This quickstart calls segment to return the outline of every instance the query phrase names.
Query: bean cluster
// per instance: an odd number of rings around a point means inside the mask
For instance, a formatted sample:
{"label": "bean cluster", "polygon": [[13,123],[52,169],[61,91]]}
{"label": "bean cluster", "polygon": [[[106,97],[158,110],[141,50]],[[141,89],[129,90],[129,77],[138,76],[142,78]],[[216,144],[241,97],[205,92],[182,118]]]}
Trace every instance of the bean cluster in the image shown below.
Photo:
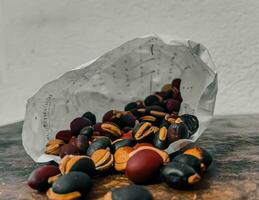
{"label": "bean cluster", "polygon": [[[41,191],[46,191],[47,195],[50,199],[65,199],[69,200],[76,199],[86,196],[93,184],[92,178],[101,174],[106,174],[113,173],[114,170],[125,174],[133,183],[140,184],[150,183],[161,180],[168,184],[169,186],[180,189],[185,189],[198,182],[212,161],[210,154],[204,149],[197,147],[188,149],[181,154],[173,158],[170,157],[165,150],[170,144],[178,140],[191,137],[199,128],[199,122],[196,116],[188,114],[178,115],[182,100],[180,89],[180,79],[174,79],[171,84],[164,85],[160,91],[146,97],[143,101],[139,100],[126,105],[123,111],[115,110],[110,110],[103,115],[102,122],[96,122],[96,117],[92,112],[87,112],[71,121],[70,126],[70,130],[62,130],[57,133],[55,137],[46,144],[45,153],[60,156],[61,160],[60,164],[45,165],[38,168],[33,171],[28,179],[28,183],[31,188]],[[113,189],[104,196],[104,200],[133,199],[152,199],[152,195],[142,186],[132,185],[124,188]]]}

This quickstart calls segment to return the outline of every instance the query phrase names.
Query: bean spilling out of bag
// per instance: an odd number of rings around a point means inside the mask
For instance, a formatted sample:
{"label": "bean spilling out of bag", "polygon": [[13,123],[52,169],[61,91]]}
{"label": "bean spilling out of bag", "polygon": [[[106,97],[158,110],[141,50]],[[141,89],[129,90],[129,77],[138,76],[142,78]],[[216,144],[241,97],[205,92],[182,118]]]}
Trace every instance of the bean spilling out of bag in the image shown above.
{"label": "bean spilling out of bag", "polygon": [[[99,174],[109,174],[114,169],[119,172],[125,173],[129,180],[136,184],[145,184],[159,181],[163,181],[171,187],[179,189],[185,189],[200,181],[204,173],[212,162],[212,158],[208,151],[199,147],[192,147],[171,159],[165,149],[172,143],[178,140],[190,138],[199,128],[199,122],[196,116],[188,114],[178,115],[182,100],[180,92],[180,79],[174,79],[171,84],[167,84],[162,87],[161,91],[148,96],[142,101],[131,102],[126,105],[123,111],[115,110],[110,110],[104,114],[101,122],[96,122],[96,118],[94,114],[90,112],[86,112],[82,116],[75,119],[70,123],[70,130],[62,130],[57,133],[55,139],[50,140],[46,145],[45,150],[46,154],[56,155],[62,158],[59,165],[48,164],[35,169],[31,174],[28,180],[28,185],[32,188],[39,191],[46,191],[47,195],[49,199],[60,199],[70,200],[79,199],[87,194],[93,185],[92,179]],[[113,189],[104,196],[104,199],[153,199],[151,194],[143,186],[132,185],[127,187],[117,189]]]}

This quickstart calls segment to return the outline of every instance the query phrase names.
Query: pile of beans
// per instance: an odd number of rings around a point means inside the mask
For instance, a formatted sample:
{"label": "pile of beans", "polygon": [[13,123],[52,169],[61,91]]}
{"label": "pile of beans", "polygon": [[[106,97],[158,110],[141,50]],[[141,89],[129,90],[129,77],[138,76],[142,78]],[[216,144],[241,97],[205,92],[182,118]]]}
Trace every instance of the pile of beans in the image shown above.
{"label": "pile of beans", "polygon": [[[45,150],[46,154],[56,155],[61,157],[61,161],[59,165],[55,163],[43,165],[32,172],[28,180],[28,185],[32,188],[37,190],[46,192],[49,199],[66,200],[79,199],[87,195],[93,184],[92,179],[100,174],[107,174],[111,173],[115,170],[121,173],[125,173],[129,180],[136,184],[145,184],[160,181],[167,183],[170,187],[181,189],[185,189],[200,181],[202,176],[212,162],[212,158],[208,151],[199,147],[193,147],[186,150],[176,156],[169,156],[165,150],[170,144],[180,139],[190,138],[199,128],[199,122],[196,116],[188,114],[178,115],[182,100],[180,89],[180,79],[175,79],[169,84],[164,85],[160,91],[148,96],[142,101],[131,102],[125,106],[124,111],[114,110],[110,110],[103,115],[102,122],[97,122],[94,113],[88,112],[70,122],[70,130],[62,130],[57,133],[55,139],[50,140],[46,145]],[[105,200],[114,199],[112,200],[124,199],[128,200],[143,199],[153,199],[151,193],[141,186],[137,185],[132,185],[122,188],[113,189],[104,196]]]}

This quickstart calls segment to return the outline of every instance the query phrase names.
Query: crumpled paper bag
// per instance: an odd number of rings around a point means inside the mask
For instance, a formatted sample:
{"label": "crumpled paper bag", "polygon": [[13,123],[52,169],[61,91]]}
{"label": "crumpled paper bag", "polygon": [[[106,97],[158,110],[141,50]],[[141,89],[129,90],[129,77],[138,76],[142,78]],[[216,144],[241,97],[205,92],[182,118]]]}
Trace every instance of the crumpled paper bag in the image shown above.
{"label": "crumpled paper bag", "polygon": [[169,37],[158,35],[144,36],[146,37],[137,38],[127,42],[92,61],[82,65],[77,69],[67,72],[57,79],[50,82],[45,85],[32,97],[27,102],[25,119],[23,127],[22,136],[23,145],[26,151],[35,162],[45,162],[51,160],[55,160],[59,163],[59,157],[44,154],[44,148],[49,139],[52,139],[59,130],[68,129],[71,121],[85,112],[90,111],[97,115],[97,119],[101,120],[102,115],[107,111],[111,109],[123,109],[125,104],[134,100],[142,99],[153,92],[160,90],[163,85],[170,82],[175,78],[182,78],[180,89],[183,100],[180,110],[180,114],[188,113],[196,115],[200,122],[200,126],[197,132],[189,139],[183,139],[173,143],[165,150],[169,153],[173,153],[188,144],[197,140],[207,127],[213,114],[217,91],[217,75],[214,65],[206,48],[201,44],[188,40],[183,41],[173,40]]}

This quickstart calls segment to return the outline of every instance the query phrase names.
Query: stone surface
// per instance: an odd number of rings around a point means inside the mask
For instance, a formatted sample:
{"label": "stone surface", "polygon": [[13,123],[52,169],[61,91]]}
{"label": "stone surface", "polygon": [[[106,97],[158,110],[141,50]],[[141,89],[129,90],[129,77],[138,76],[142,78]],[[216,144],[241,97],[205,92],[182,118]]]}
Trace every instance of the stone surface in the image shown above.
{"label": "stone surface", "polygon": [[258,10],[259,0],[216,0],[208,0],[204,1],[196,0],[189,1],[169,0],[160,1],[154,0],[134,0],[128,1],[112,0],[106,1],[78,0],[74,1],[66,0],[14,0],[10,1],[0,0],[0,102],[0,124],[5,124],[23,119],[26,100],[34,94],[43,84],[56,78],[65,72],[104,53],[133,38],[152,33],[161,33],[183,38],[188,38],[204,44],[210,51],[219,73],[219,91],[216,106],[216,114],[235,113],[259,113],[259,101],[253,101],[259,98],[259,90],[258,83],[259,71],[258,67],[259,59],[259,14]]}
{"label": "stone surface", "polygon": [[[242,199],[253,200],[258,199],[259,193],[259,170],[258,166],[259,158],[259,116],[254,116],[237,116],[219,117],[215,118],[210,126],[198,141],[198,145],[207,149],[212,153],[214,160],[210,168],[203,178],[201,182],[192,189],[188,191],[180,191],[170,188],[164,184],[153,184],[145,186],[151,191],[156,200],[162,199],[177,200],[196,200],[200,199],[209,200],[244,200]],[[21,140],[21,130],[22,122],[8,126],[0,127],[0,199],[9,200],[7,199],[32,200],[43,200],[47,199],[46,195],[34,191],[26,185],[26,181],[30,173],[38,164],[33,163],[31,159],[26,155],[22,147]],[[105,177],[100,177],[95,180],[94,186],[87,199],[102,199],[102,196],[111,188],[131,184],[126,177],[118,174]]]}

